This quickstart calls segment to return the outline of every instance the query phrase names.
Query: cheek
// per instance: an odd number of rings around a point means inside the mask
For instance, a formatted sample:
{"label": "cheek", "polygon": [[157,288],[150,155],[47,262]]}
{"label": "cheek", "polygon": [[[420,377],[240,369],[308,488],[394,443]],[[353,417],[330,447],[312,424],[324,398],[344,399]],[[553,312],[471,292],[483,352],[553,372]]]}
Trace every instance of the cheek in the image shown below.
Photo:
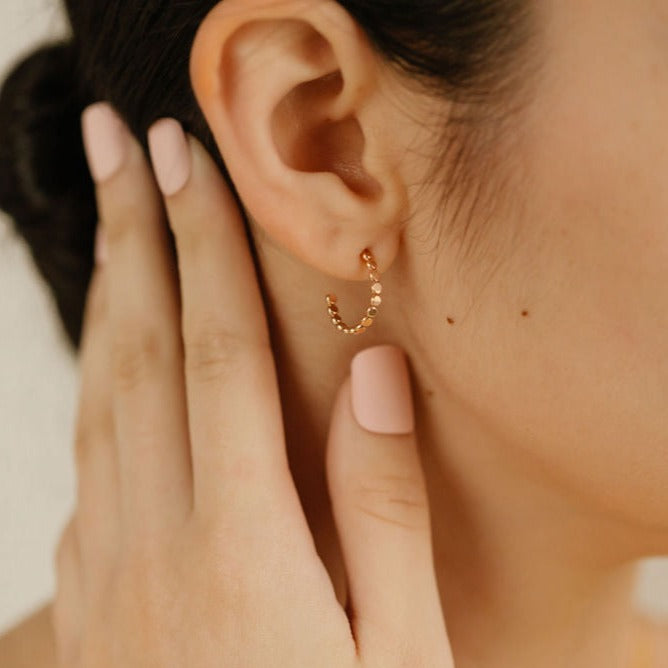
{"label": "cheek", "polygon": [[[624,50],[601,39],[597,46],[601,59],[591,59],[592,44],[576,56],[576,62],[556,64],[551,86],[538,94],[538,103],[527,115],[521,150],[526,159],[528,205],[522,224],[524,239],[507,276],[519,294],[527,295],[531,319],[511,326],[500,321],[497,330],[506,333],[496,360],[489,360],[505,390],[502,397],[486,396],[487,405],[495,407],[496,424],[522,438],[515,424],[532,434],[531,454],[548,462],[577,488],[637,522],[668,527],[668,123],[668,67],[660,62],[646,40],[638,39],[637,48]],[[627,42],[641,36],[640,32],[627,35]]]}
{"label": "cheek", "polygon": [[562,262],[543,263],[544,279],[535,282],[535,299],[529,298],[530,319],[513,325],[499,321],[496,331],[488,331],[487,349],[493,350],[484,368],[479,368],[478,386],[486,390],[470,394],[480,410],[487,413],[502,442],[515,444],[520,455],[543,465],[562,484],[615,515],[622,515],[633,523],[668,527],[668,344],[666,310],[658,310],[657,288],[647,275],[596,261],[597,255],[571,253],[562,255]]}
{"label": "cheek", "polygon": [[476,302],[476,307],[459,332],[443,328],[443,310],[432,314],[438,321],[442,360],[454,355],[463,361],[443,371],[442,378],[491,425],[492,437],[524,459],[534,461],[574,493],[634,525],[668,528],[668,126],[659,115],[668,116],[668,76],[663,101],[648,93],[649,81],[614,87],[616,92],[593,85],[563,88],[562,97],[579,103],[569,107],[555,98],[543,106],[525,137],[526,190],[527,204],[520,221],[522,242]]}
{"label": "cheek", "polygon": [[475,308],[460,315],[455,308],[456,326],[447,325],[440,300],[432,302],[430,338],[436,345],[425,342],[425,349],[433,352],[431,363],[443,385],[466,403],[487,427],[491,446],[499,449],[502,458],[515,457],[534,467],[537,477],[547,473],[554,483],[585,501],[586,505],[640,527],[668,529],[668,260],[659,245],[643,248],[643,261],[638,261],[638,249],[631,239],[605,235],[604,218],[594,219],[575,209],[569,211],[567,232],[561,222],[545,222],[532,242],[523,243],[513,259],[475,300]]}
{"label": "cheek", "polygon": [[[607,506],[633,515],[636,520],[668,526],[668,268],[667,237],[668,208],[651,206],[640,187],[634,191],[629,177],[627,189],[591,187],[590,199],[570,198],[566,182],[557,217],[542,223],[543,240],[535,255],[540,258],[541,275],[535,279],[535,318],[524,328],[525,378],[515,389],[520,401],[533,408],[532,421],[538,433],[551,430],[543,455],[556,461],[585,492],[597,495]],[[522,338],[505,340],[509,352],[521,354]],[[587,182],[585,173],[572,171],[571,176],[578,174]]]}

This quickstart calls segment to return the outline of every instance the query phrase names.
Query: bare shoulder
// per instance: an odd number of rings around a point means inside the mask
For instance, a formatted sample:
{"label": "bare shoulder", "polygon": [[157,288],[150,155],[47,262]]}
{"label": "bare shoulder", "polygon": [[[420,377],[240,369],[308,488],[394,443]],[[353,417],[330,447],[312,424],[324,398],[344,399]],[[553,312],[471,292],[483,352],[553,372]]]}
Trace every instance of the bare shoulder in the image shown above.
{"label": "bare shoulder", "polygon": [[19,622],[16,626],[0,637],[0,655],[2,659],[1,664],[3,668],[48,668],[56,666],[56,653],[51,622],[51,611],[50,604],[41,608]]}
{"label": "bare shoulder", "polygon": [[646,649],[646,666],[654,668],[663,668],[668,667],[668,620],[662,620],[643,615],[637,619],[639,636],[641,643]]}
{"label": "bare shoulder", "polygon": [[654,622],[655,643],[657,666],[668,666],[668,621],[664,620],[662,623],[658,622]]}

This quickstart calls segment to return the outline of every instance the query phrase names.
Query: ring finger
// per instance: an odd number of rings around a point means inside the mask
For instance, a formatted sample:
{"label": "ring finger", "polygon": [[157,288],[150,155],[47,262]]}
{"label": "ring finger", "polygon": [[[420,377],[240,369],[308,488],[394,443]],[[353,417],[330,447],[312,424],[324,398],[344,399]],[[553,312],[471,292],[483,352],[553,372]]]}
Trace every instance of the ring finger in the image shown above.
{"label": "ring finger", "polygon": [[180,331],[180,309],[177,272],[170,259],[169,237],[162,203],[152,173],[141,147],[109,105],[98,102],[83,112],[82,125],[88,160],[96,185],[99,218],[104,225],[108,248],[106,268],[112,350],[113,400],[119,459],[122,516],[128,525],[143,534],[185,518],[192,507],[192,481],[183,367],[183,350]]}
{"label": "ring finger", "polygon": [[85,590],[89,593],[109,567],[118,543],[120,514],[119,510],[118,467],[113,420],[110,380],[110,359],[106,285],[103,271],[98,267],[93,275],[86,305],[80,358],[81,382],[75,444],[75,454],[77,474],[77,519]]}

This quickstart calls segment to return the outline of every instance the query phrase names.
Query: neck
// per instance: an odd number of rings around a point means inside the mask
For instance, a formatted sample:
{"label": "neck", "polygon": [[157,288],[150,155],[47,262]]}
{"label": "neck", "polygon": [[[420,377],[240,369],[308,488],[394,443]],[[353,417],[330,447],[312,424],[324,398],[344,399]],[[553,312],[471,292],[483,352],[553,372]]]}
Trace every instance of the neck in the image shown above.
{"label": "neck", "polygon": [[329,283],[261,238],[258,247],[282,393],[288,452],[292,473],[320,555],[329,571],[340,602],[346,599],[345,575],[329,503],[324,465],[329,416],[335,393],[348,371],[351,357],[357,350],[388,341],[402,346],[413,363],[418,434],[429,489],[435,562],[444,612],[458,668],[511,667],[629,668],[635,620],[631,603],[638,543],[630,528],[594,512],[550,480],[549,473],[530,467],[516,449],[507,448],[485,429],[484,421],[430,379],[428,369],[421,369],[419,349],[394,326],[389,313],[363,337],[343,337],[327,321],[324,295],[334,289],[344,309],[361,301],[354,287]]}
{"label": "neck", "polygon": [[421,443],[427,444],[425,461],[433,513],[434,553],[445,616],[460,666],[522,667],[527,666],[587,668],[597,667],[626,668],[630,667],[635,621],[631,602],[636,575],[629,530],[587,510],[569,492],[556,489],[535,470],[512,458],[512,451],[494,442],[477,420],[455,401],[431,398],[426,401],[417,396],[422,425],[427,425]]}

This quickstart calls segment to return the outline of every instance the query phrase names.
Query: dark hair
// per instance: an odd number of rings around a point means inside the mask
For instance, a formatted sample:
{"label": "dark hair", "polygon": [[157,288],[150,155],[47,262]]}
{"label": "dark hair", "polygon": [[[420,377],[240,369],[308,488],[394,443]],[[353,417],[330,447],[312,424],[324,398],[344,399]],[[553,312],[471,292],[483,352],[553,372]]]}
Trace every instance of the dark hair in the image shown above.
{"label": "dark hair", "polygon": [[[152,122],[163,116],[175,117],[210,150],[229,182],[224,164],[190,87],[189,54],[197,28],[218,0],[64,0],[73,32],[70,41],[43,47],[20,63],[7,79],[0,94],[0,206],[14,219],[17,230],[28,242],[37,266],[51,288],[71,345],[79,347],[84,302],[93,265],[92,251],[96,217],[93,187],[84,157],[79,121],[82,108],[97,100],[111,101],[146,148],[145,134]],[[492,150],[481,150],[499,140],[498,122],[511,117],[531,83],[531,37],[535,35],[531,0],[338,0],[365,31],[377,51],[422,91],[450,100],[448,119],[434,119],[459,142],[441,143],[435,159],[438,167],[450,162],[457,181],[473,191],[484,177],[482,156],[492,157]],[[454,195],[454,185],[449,182],[445,194]],[[448,162],[448,146],[457,158]]]}

